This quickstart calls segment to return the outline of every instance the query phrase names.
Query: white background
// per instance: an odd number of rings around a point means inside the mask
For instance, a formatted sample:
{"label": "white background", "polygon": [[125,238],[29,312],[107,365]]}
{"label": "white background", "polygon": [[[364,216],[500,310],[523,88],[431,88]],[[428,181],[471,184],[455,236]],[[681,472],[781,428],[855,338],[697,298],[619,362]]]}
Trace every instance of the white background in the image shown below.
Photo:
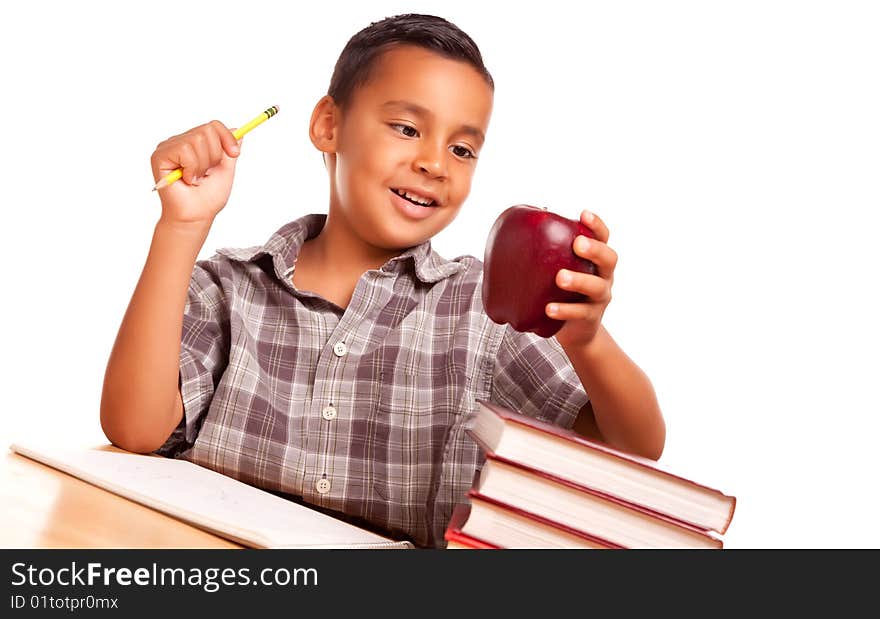
{"label": "white background", "polygon": [[160,203],[151,188],[149,157],[158,141],[216,117],[236,127],[274,103],[283,111],[247,136],[230,203],[216,221],[201,257],[219,247],[260,245],[282,224],[308,212],[326,212],[327,177],[306,132],[311,108],[325,92],[336,58],[349,37],[372,21],[403,12],[439,13],[474,37],[497,84],[495,110],[470,197],[458,219],[434,241],[441,255],[482,254],[487,231],[502,209],[520,202],[540,205],[574,218],[587,207],[607,221],[620,261],[605,325],[652,379],[666,417],[669,434],[661,466],[738,497],[737,513],[725,538],[727,548],[879,547],[878,509],[877,291],[880,130],[880,10],[871,2],[446,2],[339,2],[310,4],[202,2],[98,3],[3,3],[0,43],[3,137],[0,159],[2,179],[2,444],[36,434],[82,446],[103,442],[97,415],[104,369],[117,329],[145,259]]}

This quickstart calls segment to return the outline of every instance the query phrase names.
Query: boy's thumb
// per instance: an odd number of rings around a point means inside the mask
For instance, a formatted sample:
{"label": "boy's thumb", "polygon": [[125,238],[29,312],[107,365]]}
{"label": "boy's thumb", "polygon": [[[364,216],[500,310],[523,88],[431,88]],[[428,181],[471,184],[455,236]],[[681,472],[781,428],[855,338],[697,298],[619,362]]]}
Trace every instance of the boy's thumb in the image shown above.
{"label": "boy's thumb", "polygon": [[[242,138],[238,138],[237,142],[234,141],[228,145],[227,152],[230,157],[236,157],[240,154],[241,150],[241,146],[244,136],[240,137]],[[235,129],[231,130],[235,132]]]}

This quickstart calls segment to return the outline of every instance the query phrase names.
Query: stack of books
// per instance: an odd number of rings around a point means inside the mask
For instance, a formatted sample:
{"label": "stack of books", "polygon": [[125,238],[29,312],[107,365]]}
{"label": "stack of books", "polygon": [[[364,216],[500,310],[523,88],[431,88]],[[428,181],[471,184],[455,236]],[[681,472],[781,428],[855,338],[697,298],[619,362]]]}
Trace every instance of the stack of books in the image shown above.
{"label": "stack of books", "polygon": [[565,548],[622,549],[673,548],[722,549],[722,535],[727,531],[735,511],[736,497],[660,469],[655,461],[628,454],[548,423],[542,422],[480,399],[478,413],[469,434],[485,452],[486,458],[463,502],[455,507],[445,534],[448,548]]}

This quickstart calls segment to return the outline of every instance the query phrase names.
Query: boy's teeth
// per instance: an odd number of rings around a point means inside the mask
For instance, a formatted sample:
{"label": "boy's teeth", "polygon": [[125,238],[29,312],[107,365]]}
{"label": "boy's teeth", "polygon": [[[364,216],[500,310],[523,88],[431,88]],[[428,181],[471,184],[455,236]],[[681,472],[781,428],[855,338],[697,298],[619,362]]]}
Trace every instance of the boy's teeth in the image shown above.
{"label": "boy's teeth", "polygon": [[422,197],[402,190],[395,190],[396,193],[422,205],[429,206],[433,204],[433,200]]}

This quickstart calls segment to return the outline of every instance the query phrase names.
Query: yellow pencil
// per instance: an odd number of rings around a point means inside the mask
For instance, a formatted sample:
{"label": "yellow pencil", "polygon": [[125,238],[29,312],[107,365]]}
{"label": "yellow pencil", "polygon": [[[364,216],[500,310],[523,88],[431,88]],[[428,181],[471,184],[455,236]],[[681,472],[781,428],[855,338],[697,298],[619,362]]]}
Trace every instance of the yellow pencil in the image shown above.
{"label": "yellow pencil", "polygon": [[[266,120],[277,114],[279,110],[279,106],[275,105],[267,109],[259,115],[242,126],[233,131],[234,137],[238,140],[247,133]],[[178,168],[168,174],[157,182],[153,189],[155,191],[171,184],[178,180],[182,177],[182,169]]]}

